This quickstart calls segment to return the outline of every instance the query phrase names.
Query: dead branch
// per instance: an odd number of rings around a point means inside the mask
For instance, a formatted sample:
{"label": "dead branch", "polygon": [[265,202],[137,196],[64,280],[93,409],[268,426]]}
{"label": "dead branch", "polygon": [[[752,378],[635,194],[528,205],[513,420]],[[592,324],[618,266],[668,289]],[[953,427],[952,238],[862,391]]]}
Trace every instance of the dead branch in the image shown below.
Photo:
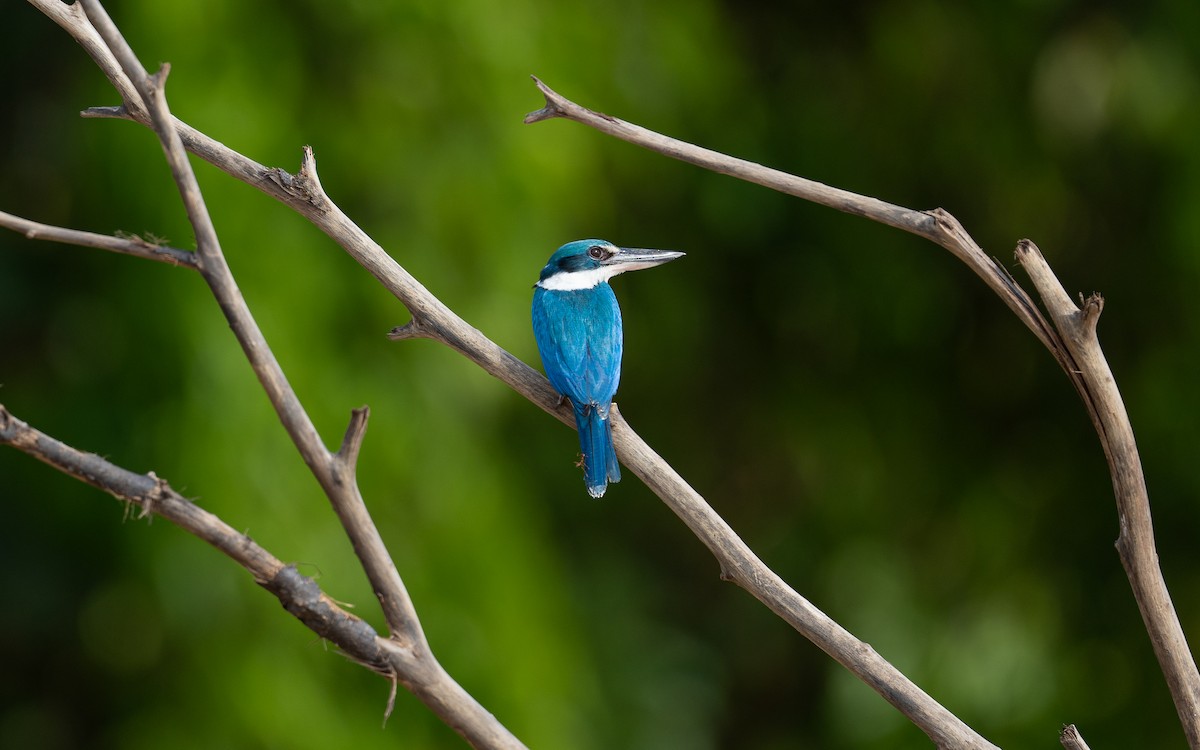
{"label": "dead branch", "polygon": [[1052,327],[1026,292],[998,262],[986,255],[955,218],[943,210],[915,211],[825,185],[686,143],[575,104],[533,77],[545,100],[545,106],[525,117],[527,124],[555,118],[572,120],[657,153],[916,234],[942,246],[970,267],[1001,299],[1050,351],[1079,393],[1092,420],[1109,463],[1118,509],[1120,530],[1117,547],[1191,748],[1200,748],[1200,677],[1158,565],[1148,496],[1134,437],[1121,396],[1094,332],[1104,300],[1095,294],[1077,309],[1032,242],[1022,239],[1015,256],[1028,272],[1054,323]]}
{"label": "dead branch", "polygon": [[141,475],[118,466],[95,454],[82,452],[24,423],[0,404],[0,444],[7,444],[59,470],[139,508],[142,515],[156,514],[211,545],[247,570],[258,584],[278,598],[285,609],[319,636],[335,644],[349,658],[390,679],[399,682],[423,700],[476,747],[514,750],[524,747],[436,663],[426,653],[376,633],[367,622],[346,611],[314,582],[215,515],[186,499],[153,473]]}

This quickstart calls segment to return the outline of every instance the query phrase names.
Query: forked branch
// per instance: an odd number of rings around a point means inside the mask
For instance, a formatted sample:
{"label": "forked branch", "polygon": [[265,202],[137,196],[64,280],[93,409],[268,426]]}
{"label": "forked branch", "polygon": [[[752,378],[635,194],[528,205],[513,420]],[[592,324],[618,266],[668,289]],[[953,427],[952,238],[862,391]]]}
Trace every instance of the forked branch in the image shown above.
{"label": "forked branch", "polygon": [[[1087,349],[1075,349],[1048,299],[1054,326],[1000,264],[985,254],[953,217],[941,210],[914,211],[707,150],[586,109],[556,94],[539,81],[547,106],[527,118],[528,123],[555,117],[572,119],[660,153],[923,236],[949,250],[971,267],[1056,357],[1083,398],[1106,446],[1120,505],[1125,490],[1131,507],[1122,510],[1122,553],[1160,660],[1170,657],[1164,667],[1190,741],[1197,748],[1197,701],[1199,678],[1158,573],[1143,482],[1130,430],[1127,443],[1119,429],[1125,409],[1114,410],[1103,391],[1112,380],[1106,368],[1089,378]],[[571,417],[545,379],[457,316],[390,257],[323,193],[309,149],[297,175],[264,167],[171,117],[160,92],[165,76],[153,77],[120,50],[122,43],[95,0],[81,0],[104,33],[103,44],[77,5],[66,6],[57,0],[30,0],[77,38],[122,94],[122,107],[88,109],[85,116],[130,118],[158,131],[187,204],[188,171],[182,147],[295,209],[336,241],[407,307],[414,321],[393,333],[394,338],[428,337],[444,342],[563,422]],[[885,697],[930,736],[939,747],[992,747],[989,743],[937,703],[871,649],[824,615],[768,569],[693,489],[640,439],[618,413],[613,426],[619,457],[689,526],[720,562],[723,576],[735,581]],[[281,418],[330,496],[359,549],[377,591],[390,588],[394,572],[384,550],[355,529],[373,528],[363,506],[359,517],[346,509],[363,505],[351,480],[353,458],[365,427],[365,414],[353,420],[342,449],[333,455],[321,444],[305,413],[284,408],[295,399],[272,358],[255,360],[251,339],[238,335]],[[381,597],[390,625],[418,650],[425,646],[405,594],[398,603]],[[220,300],[224,262],[214,236],[199,253],[202,273]],[[1136,465],[1128,480],[1118,483],[1116,468]],[[344,507],[333,496],[345,485],[353,488]],[[241,312],[221,304],[232,324]],[[240,299],[230,277],[224,291]],[[198,216],[197,238],[200,242],[205,216]],[[1180,637],[1170,637],[1171,622]]]}
{"label": "forked branch", "polygon": [[[444,721],[477,747],[518,748],[523,745],[449,676],[432,655],[413,606],[357,488],[354,466],[366,427],[367,409],[355,410],[341,449],[333,454],[325,446],[253,318],[230,271],[173,118],[168,109],[164,91],[169,67],[165,65],[153,76],[144,69],[98,0],[82,0],[70,6],[54,0],[29,0],[74,35],[108,75],[124,98],[123,110],[157,133],[196,237],[197,252],[181,264],[197,269],[208,285],[287,432],[328,497],[346,531],[379,600],[391,632],[384,648],[405,653],[405,657],[389,666],[375,659],[363,662],[409,688]],[[320,618],[314,619],[312,606],[320,597],[315,585],[281,565],[274,565],[269,578],[249,566],[256,578],[279,596],[286,608],[319,633]],[[52,232],[56,239],[162,260],[143,243],[115,242],[102,236],[57,229]],[[55,465],[117,495],[108,481],[113,476],[130,480],[118,470],[70,471],[61,463]],[[160,496],[183,501],[155,479],[155,488],[137,495],[156,513]],[[314,171],[304,171],[280,184],[296,183],[300,189],[321,189]],[[45,228],[14,217],[5,217],[4,225],[35,236]],[[50,439],[28,438],[35,433],[26,426],[11,443],[26,449]],[[22,424],[6,417],[5,424],[18,429]],[[58,454],[67,455],[73,450],[59,444]],[[93,457],[87,460],[90,466],[107,463]]]}
{"label": "forked branch", "polygon": [[1096,429],[1110,467],[1119,515],[1118,550],[1191,748],[1200,748],[1200,676],[1159,568],[1148,497],[1133,432],[1117,386],[1101,350],[1095,329],[1104,300],[1095,294],[1076,308],[1033,243],[1022,239],[1015,256],[1029,274],[1054,323],[1050,325],[1029,296],[999,263],[987,256],[956,219],[943,210],[915,211],[838,189],[683,142],[580,106],[533,78],[545,99],[545,106],[525,117],[527,124],[560,117],[571,120],[655,152],[836,209],[908,231],[943,246],[970,267],[985,282],[1052,353],[1080,395]]}
{"label": "forked branch", "polygon": [[256,583],[275,595],[286,610],[321,637],[335,644],[349,658],[376,672],[402,683],[476,747],[515,750],[525,747],[436,663],[420,650],[379,635],[368,623],[345,610],[311,579],[304,576],[214,514],[184,498],[153,472],[141,475],[118,466],[95,454],[82,452],[24,423],[0,404],[0,445],[6,444],[139,508],[142,515],[158,515],[214,547],[251,573]]}
{"label": "forked branch", "polygon": [[1116,545],[1156,655],[1165,676],[1191,748],[1200,747],[1200,680],[1197,676],[1197,666],[1177,615],[1159,565],[1147,489],[1134,433],[1119,390],[1098,339],[1097,326],[1105,302],[1097,293],[1082,299],[1078,308],[1051,270],[1035,243],[1024,239],[1018,245],[1015,256],[1031,278],[1062,337],[1063,344],[1077,366],[1091,414],[1109,466],[1118,510],[1119,532]]}
{"label": "forked branch", "polygon": [[[880,693],[921,727],[940,747],[987,748],[993,746],[919,688],[874,651],[812,605],[768,568],[691,486],[658,455],[615,412],[614,436],[620,461],[647,484],[711,551],[724,573]],[[258,164],[173,119],[174,127],[188,150],[294,208],[329,235],[402,302],[413,316],[413,323],[392,333],[396,339],[420,335],[445,343],[568,425],[572,416],[544,377],[469,325],[418,282],[343,213],[321,190],[309,149],[305,151],[304,167],[296,177]],[[88,110],[86,114],[139,120],[128,105],[123,109]],[[937,225],[936,218],[920,218],[910,211],[909,218]]]}

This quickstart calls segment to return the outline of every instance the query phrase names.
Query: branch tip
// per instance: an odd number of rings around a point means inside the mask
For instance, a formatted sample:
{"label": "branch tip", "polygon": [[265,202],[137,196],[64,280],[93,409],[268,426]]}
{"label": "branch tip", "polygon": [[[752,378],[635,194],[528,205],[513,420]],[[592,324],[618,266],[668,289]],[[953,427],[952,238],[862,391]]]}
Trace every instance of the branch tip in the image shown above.
{"label": "branch tip", "polygon": [[383,725],[386,729],[387,722],[394,710],[398,689],[399,679],[393,670],[388,676],[391,686],[387,703],[385,709],[383,720]]}
{"label": "branch tip", "polygon": [[395,327],[388,332],[387,338],[392,341],[398,341],[421,338],[429,338],[430,336],[423,326],[415,318],[408,323],[401,326]]}
{"label": "branch tip", "polygon": [[162,90],[164,88],[171,69],[170,62],[162,62],[158,70],[148,79],[151,87],[158,90]]}
{"label": "branch tip", "polygon": [[545,98],[545,106],[526,115],[522,121],[526,124],[531,124],[545,120],[563,116],[564,114],[559,102],[562,98],[535,75],[530,76]]}
{"label": "branch tip", "polygon": [[1074,724],[1069,724],[1064,726],[1059,735],[1060,744],[1067,750],[1089,750],[1088,746],[1080,734],[1077,728]]}
{"label": "branch tip", "polygon": [[1104,307],[1104,298],[1100,293],[1094,292],[1085,298],[1080,293],[1080,316],[1082,324],[1094,335],[1099,319]]}
{"label": "branch tip", "polygon": [[302,156],[301,167],[297,176],[310,176],[312,180],[317,180],[317,171],[314,151],[311,145],[306,144],[302,148]]}
{"label": "branch tip", "polygon": [[337,458],[345,464],[349,469],[353,470],[357,462],[358,457],[365,434],[369,417],[369,406],[363,406],[352,410],[351,417],[342,444],[337,453]]}
{"label": "branch tip", "polygon": [[[305,145],[302,150],[302,157],[300,169],[294,177],[295,184],[303,191],[305,199],[309,204],[327,211],[328,198],[319,179],[314,152],[312,145]],[[288,179],[292,179],[292,175],[287,175]]]}

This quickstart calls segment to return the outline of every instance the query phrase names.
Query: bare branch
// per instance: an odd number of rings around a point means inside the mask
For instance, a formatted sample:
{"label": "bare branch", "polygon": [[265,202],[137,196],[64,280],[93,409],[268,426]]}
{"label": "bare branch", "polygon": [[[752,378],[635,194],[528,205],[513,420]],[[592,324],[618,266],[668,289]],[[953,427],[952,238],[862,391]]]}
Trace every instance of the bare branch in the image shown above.
{"label": "bare branch", "polygon": [[924,212],[908,209],[763,166],[754,162],[733,157],[666,136],[611,116],[587,109],[559,95],[536,77],[531,76],[545,97],[546,107],[526,115],[524,122],[530,124],[553,118],[566,118],[589,126],[604,133],[673,158],[842,211],[862,216],[918,235],[927,236],[933,231],[933,218]]}
{"label": "bare branch", "polygon": [[712,508],[630,428],[614,404],[613,430],[615,442],[623,448],[620,457],[671,509],[708,548],[721,564],[721,577],[739,585],[887,700],[927,734],[938,748],[990,748],[994,746],[942,706],[881,656],[868,644],[858,639],[799,594],[763,563]]}
{"label": "bare branch", "polygon": [[139,122],[148,123],[148,116],[139,94],[104,41],[89,21],[80,2],[68,3],[58,0],[29,0],[30,3],[65,30],[77,41],[95,62],[121,96],[126,110]]}
{"label": "bare branch", "polygon": [[[857,639],[788,586],[762,562],[711,507],[682,478],[629,427],[614,404],[614,438],[620,462],[646,483],[712,552],[727,575],[902,710],[940,745],[949,747],[988,748],[992,746],[883,659],[868,645]],[[388,337],[394,340],[423,337],[439,340],[473,361],[567,425],[573,425],[572,415],[545,378],[461,319],[405,271],[357,226],[322,191],[297,205],[293,194],[280,194],[257,179],[250,183],[288,203],[328,234],[414,313],[413,322],[392,330]],[[213,165],[237,177],[238,167],[218,158]],[[196,133],[202,153],[216,153],[205,143],[207,136]]]}
{"label": "bare branch", "polygon": [[106,250],[197,270],[196,256],[191,252],[152,242],[137,236],[111,236],[53,226],[29,220],[0,211],[0,226],[21,233],[28,239],[44,240]]}
{"label": "bare branch", "polygon": [[[170,65],[164,65],[153,77],[146,72],[98,0],[78,0],[84,12],[60,13],[58,8],[48,8],[43,0],[31,0],[79,40],[117,85],[127,78],[134,91],[123,93],[126,102],[123,113],[151,126],[158,136],[197,240],[197,267],[210,288],[289,435],[328,496],[353,545],[383,609],[392,634],[390,647],[411,654],[412,666],[407,672],[393,674],[452,727],[478,747],[520,747],[519,743],[445,673],[432,654],[411,601],[356,485],[354,465],[366,426],[366,409],[355,411],[341,452],[333,454],[325,447],[254,320],[229,269],[163,91]],[[322,194],[311,151],[306,149],[301,172],[294,178],[275,169],[258,173],[284,190],[291,188],[308,196],[311,209]],[[218,144],[212,150],[216,153],[228,150]],[[103,43],[94,43],[96,33]]]}
{"label": "bare branch", "polygon": [[286,610],[317,634],[335,644],[346,656],[395,682],[400,681],[476,747],[514,750],[525,747],[426,654],[378,635],[368,623],[345,610],[319,588],[317,584],[217,517],[178,494],[166,481],[152,474],[139,475],[91,453],[84,453],[41,432],[18,419],[0,403],[0,444],[7,444],[55,468],[142,509],[143,514],[154,513],[213,546],[247,570],[258,584],[277,597]]}
{"label": "bare branch", "polygon": [[1191,747],[1200,747],[1200,676],[1159,566],[1148,494],[1133,430],[1117,385],[1099,343],[1096,328],[1104,300],[1096,293],[1081,301],[1082,309],[1075,305],[1033,242],[1023,239],[1017,246],[1016,255],[1045,302],[1067,351],[1076,363],[1091,414],[1109,464],[1117,505],[1120,530],[1116,545]]}
{"label": "bare branch", "polygon": [[[709,505],[664,461],[640,439],[618,414],[614,421],[614,436],[619,458],[630,471],[641,478],[706,544],[731,578],[850,669],[921,726],[937,744],[949,747],[989,748],[993,746],[942,707],[898,671],[794,591],[756,557]],[[442,341],[564,423],[571,424],[571,414],[543,376],[495,344],[438,300],[356,225],[324,194],[308,154],[299,174],[292,176],[281,170],[265,168],[176,120],[176,126],[186,148],[223,170],[291,206],[336,241],[410,310],[415,322],[392,332],[392,338],[401,339],[420,335]],[[937,218],[869,199],[852,212],[861,213],[870,205],[901,227],[929,226],[928,232],[942,232]],[[841,205],[851,193],[823,186],[833,205]],[[89,110],[89,114],[133,118],[126,112]]]}
{"label": "bare branch", "polygon": [[[280,169],[267,169],[170,117],[164,103],[159,107],[161,77],[152,79],[125,64],[128,77],[146,84],[136,86],[134,98],[122,89],[125,107],[86,110],[85,116],[121,117],[149,124],[152,117],[174,167],[180,162],[175,134],[186,149],[296,209],[335,240],[408,307],[414,322],[393,331],[390,338],[430,337],[446,343],[562,421],[570,421],[545,379],[458,317],[414,279],[329,200],[320,185],[311,151],[306,149],[300,172],[293,176]],[[826,617],[770,571],[699,496],[616,415],[614,431],[621,461],[651,487],[710,549],[721,563],[723,575],[738,583],[878,691],[922,728],[939,746],[992,747],[863,644]],[[527,118],[528,123],[563,116],[666,155],[917,234],[946,247],[975,271],[1054,354],[1080,392],[1100,429],[1103,401],[1093,400],[1071,348],[1061,342],[1065,336],[1048,323],[1031,299],[998,262],[985,255],[954,218],[943,211],[915,211],[703,149],[577,106],[538,82],[547,106]],[[106,51],[88,45],[89,33],[78,28],[78,14],[58,14],[70,20],[59,22],[81,42],[112,79],[120,74],[105,63]],[[321,446],[328,463],[314,467],[314,473],[333,479],[337,473],[328,468],[336,458]],[[362,502],[355,487],[338,513],[350,513]],[[1101,304],[1097,297],[1082,318],[1094,328]],[[1194,684],[1195,665],[1182,669],[1185,684]],[[343,517],[343,522],[354,537],[361,524]],[[1177,695],[1185,726],[1196,723],[1195,712],[1188,718]],[[142,99],[151,103],[149,117],[138,109]],[[390,562],[364,560],[364,566],[390,566]],[[270,377],[255,367],[270,394]],[[412,645],[425,645],[418,626]],[[296,428],[280,413],[291,434]],[[338,456],[351,453],[345,442]],[[29,0],[41,8],[49,0]],[[90,10],[95,0],[81,0]],[[117,54],[128,65],[127,55]]]}
{"label": "bare branch", "polygon": [[[547,106],[526,116],[527,124],[561,116],[661,154],[917,234],[941,245],[969,266],[994,291],[1051,352],[1078,391],[1094,423],[1110,465],[1119,512],[1120,530],[1117,546],[1191,747],[1200,749],[1200,677],[1159,569],[1145,484],[1133,434],[1124,406],[1094,332],[1104,301],[1096,294],[1083,302],[1083,311],[1077,310],[1032,243],[1023,239],[1016,257],[1029,272],[1055,323],[1051,326],[1028,295],[999,263],[985,254],[954,217],[942,210],[916,212],[784,173],[679,141],[582,107],[557,94],[535,77]],[[888,698],[885,685],[875,687]]]}
{"label": "bare branch", "polygon": [[214,227],[162,91],[170,67],[165,65],[156,76],[149,76],[97,0],[80,0],[87,14],[144,101],[161,142],[197,240],[200,269],[276,411],[304,459],[325,490],[348,532],[379,599],[384,605],[386,618],[393,631],[415,641],[413,645],[425,648],[417,616],[383,542],[361,500],[357,487],[336,482],[333,456],[327,450],[247,307],[224,257]]}

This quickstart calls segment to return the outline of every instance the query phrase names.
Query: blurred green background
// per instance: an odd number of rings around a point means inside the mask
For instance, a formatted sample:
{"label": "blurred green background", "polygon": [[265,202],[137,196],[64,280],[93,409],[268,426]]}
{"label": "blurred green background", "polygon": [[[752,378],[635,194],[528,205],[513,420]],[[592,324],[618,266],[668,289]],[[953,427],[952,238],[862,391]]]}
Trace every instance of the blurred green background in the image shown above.
{"label": "blurred green background", "polygon": [[[685,261],[615,282],[627,323],[621,411],[785,579],[996,744],[1051,747],[1061,723],[1076,722],[1094,747],[1178,748],[1184,740],[1115,551],[1116,516],[1104,459],[1081,404],[1050,356],[974,276],[939,248],[899,232],[683,165],[560,120],[526,127],[520,118],[542,104],[529,73],[578,102],[703,145],[914,208],[946,207],[1006,266],[1019,237],[1035,239],[1069,290],[1106,294],[1101,336],[1137,431],[1154,506],[1162,563],[1187,633],[1200,638],[1199,314],[1200,259],[1200,4],[1184,0],[1141,3],[880,1],[851,4],[711,2],[280,2],[114,0],[106,5],[146,65],[172,62],[168,94],[176,115],[257,161],[295,171],[303,144],[313,145],[329,195],[434,293],[510,352],[538,367],[528,320],[529,288],[551,250],[579,236],[687,251]],[[329,445],[339,441],[352,406],[371,406],[360,484],[444,666],[519,737],[535,748],[924,748],[927,738],[740,589],[721,583],[710,555],[632,475],[593,503],[572,465],[578,444],[565,428],[456,354],[432,342],[388,343],[385,331],[408,320],[404,309],[323,234],[257,192],[199,163],[198,173],[230,263],[259,322]],[[0,746],[52,748],[444,748],[462,743],[407,693],[381,730],[387,682],[336,656],[227,559],[167,523],[130,520],[102,494],[9,449],[0,450],[0,593]],[[383,627],[367,584],[326,501],[298,458],[198,275],[146,261],[24,239],[0,232],[0,401],[33,426],[136,471],[153,470]],[[12,2],[0,15],[0,75],[8,100],[0,126],[0,210],[74,228],[156,234],[185,249],[194,244],[154,136],[132,123],[80,120],[78,109],[118,101],[84,52],[30,5]]]}

